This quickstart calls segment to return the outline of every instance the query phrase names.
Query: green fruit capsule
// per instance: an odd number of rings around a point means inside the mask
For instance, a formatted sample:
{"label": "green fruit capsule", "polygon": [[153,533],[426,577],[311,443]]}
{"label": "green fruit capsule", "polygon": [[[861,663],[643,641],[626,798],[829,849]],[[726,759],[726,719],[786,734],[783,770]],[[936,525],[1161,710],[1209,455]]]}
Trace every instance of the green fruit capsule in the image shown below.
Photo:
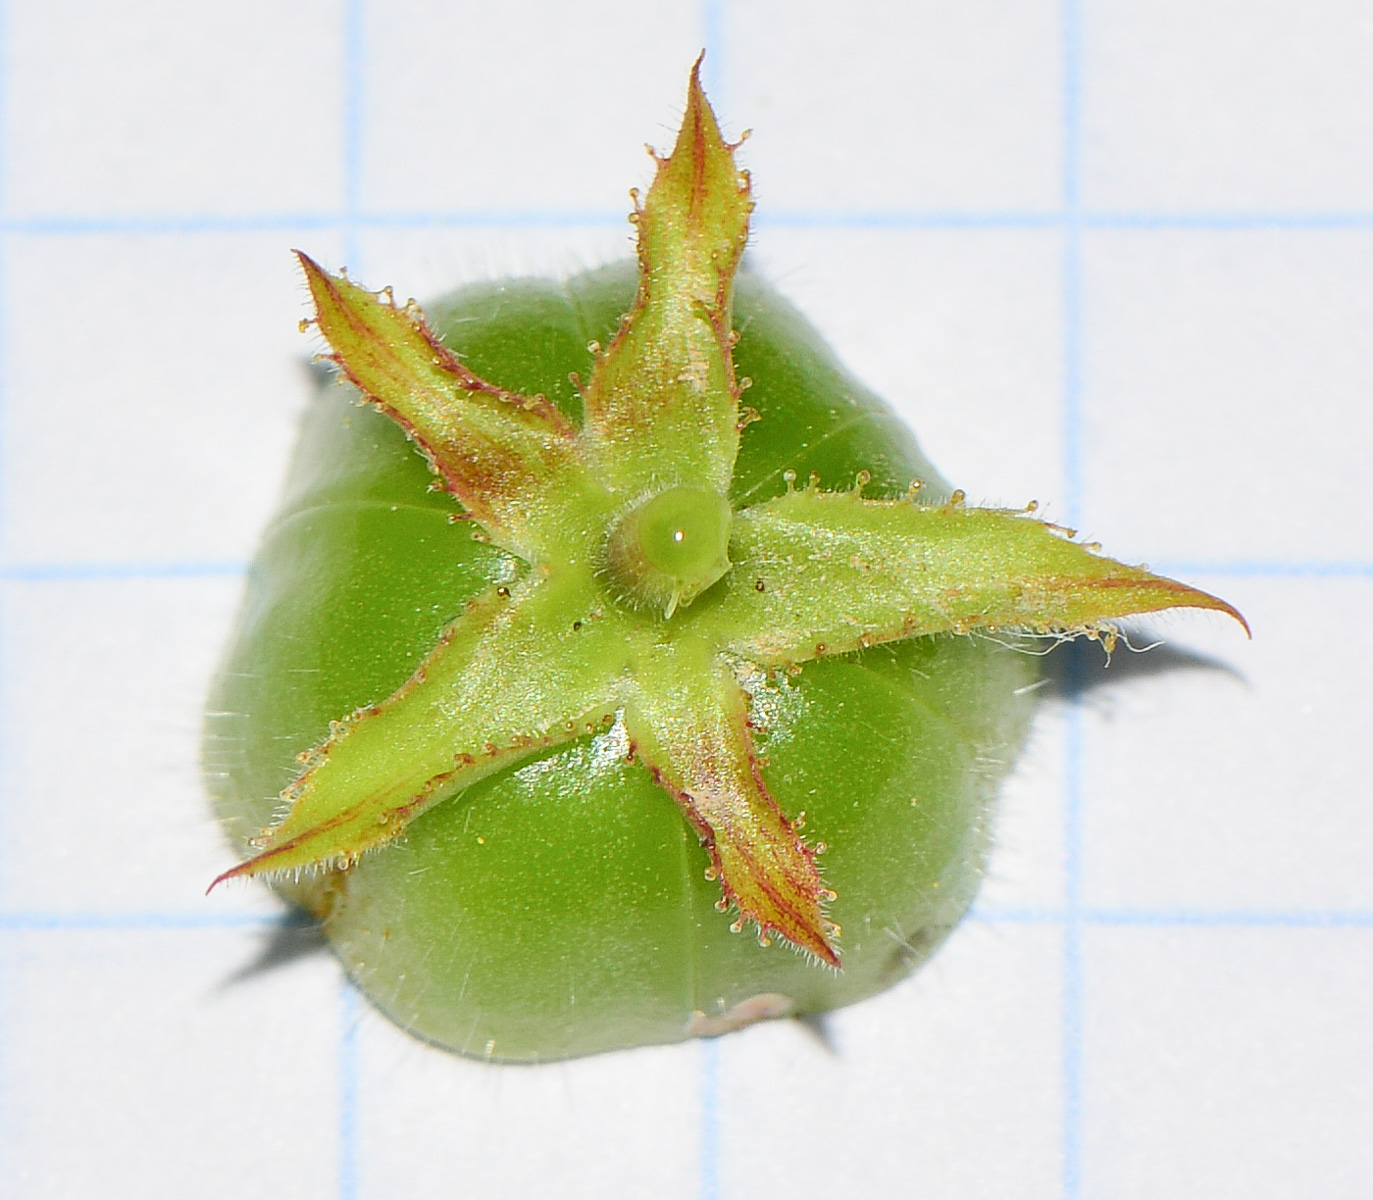
{"label": "green fruit capsule", "polygon": [[930,953],[971,904],[986,851],[989,806],[1029,724],[1036,659],[1010,647],[1011,631],[1111,637],[1111,618],[1179,605],[1235,611],[1210,595],[1099,556],[1025,513],[971,508],[941,480],[891,411],[841,370],[808,323],[766,286],[737,270],[752,202],[693,72],[682,133],[636,215],[640,261],[555,282],[524,280],[464,289],[419,313],[303,260],[320,328],[354,394],[331,389],[307,413],[282,504],[250,569],[245,602],[208,708],[204,759],[216,809],[243,861],[220,877],[259,876],[319,917],[346,970],[376,1005],[416,1035],[466,1054],[528,1062],[726,1031],[765,1017],[826,1011],[885,989]]}

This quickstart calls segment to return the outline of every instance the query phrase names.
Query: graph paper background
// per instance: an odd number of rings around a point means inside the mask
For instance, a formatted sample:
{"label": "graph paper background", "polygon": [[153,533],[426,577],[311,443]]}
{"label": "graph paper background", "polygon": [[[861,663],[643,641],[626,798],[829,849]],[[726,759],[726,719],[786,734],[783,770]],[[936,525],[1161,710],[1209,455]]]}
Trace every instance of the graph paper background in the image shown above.
{"label": "graph paper background", "polygon": [[[1369,768],[1373,511],[1367,501],[1373,386],[1373,14],[1365,0],[916,0],[862,7],[783,0],[667,4],[363,0],[5,0],[0,9],[0,1190],[5,1197],[694,1197],[1355,1197],[1373,1180],[1373,871]],[[760,199],[753,263],[810,313],[854,370],[903,410],[944,472],[979,501],[1041,502],[1119,556],[1177,573],[1238,603],[1255,627],[1251,644],[1223,621],[1195,614],[1153,622],[1169,649],[1066,664],[1004,800],[996,855],[976,915],[917,978],[817,1026],[780,1023],[724,1039],[523,1070],[459,1061],[408,1040],[354,997],[318,940],[254,887],[202,891],[227,861],[197,783],[198,711],[307,394],[304,298],[289,246],[419,298],[497,272],[576,270],[629,252],[626,188],[649,177],[641,143],[668,144],[691,58],[705,45],[709,88],[728,130],[757,129],[744,154]]]}

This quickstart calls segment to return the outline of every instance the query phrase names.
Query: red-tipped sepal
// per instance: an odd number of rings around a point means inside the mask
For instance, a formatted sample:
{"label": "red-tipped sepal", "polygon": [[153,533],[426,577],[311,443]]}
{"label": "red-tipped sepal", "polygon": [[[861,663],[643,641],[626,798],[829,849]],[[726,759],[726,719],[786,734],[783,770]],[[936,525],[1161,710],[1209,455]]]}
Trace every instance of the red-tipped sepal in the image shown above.
{"label": "red-tipped sepal", "polygon": [[610,488],[628,496],[677,484],[707,487],[724,496],[731,483],[739,436],[739,393],[733,372],[731,319],[733,278],[745,245],[751,207],[747,176],[739,171],[699,83],[699,61],[691,77],[683,121],[672,155],[658,159],[655,179],[634,219],[639,231],[640,281],[635,303],[605,354],[600,357],[585,390],[587,460]]}
{"label": "red-tipped sepal", "polygon": [[628,707],[625,721],[638,758],[675,800],[706,846],[723,891],[722,905],[738,908],[737,930],[747,921],[756,924],[761,941],[776,933],[834,968],[840,966],[835,926],[824,917],[823,905],[834,896],[824,886],[811,849],[765,788],[750,738],[747,720],[747,698],[729,666],[721,658],[702,658],[698,666],[682,660],[695,657],[687,645],[665,650],[664,661],[640,671],[641,680],[661,668],[663,682],[672,682],[675,695],[665,695],[662,688],[641,687]]}
{"label": "red-tipped sepal", "polygon": [[569,581],[493,589],[472,601],[407,683],[389,698],[334,723],[329,738],[302,757],[303,773],[282,793],[283,817],[255,840],[256,853],[214,882],[242,875],[281,874],[349,865],[366,852],[393,840],[425,809],[511,763],[547,747],[599,730],[617,711],[626,643],[625,630],[612,620],[569,621],[567,612],[588,614],[593,602],[584,581]]}
{"label": "red-tipped sepal", "polygon": [[969,508],[958,502],[931,508],[904,501],[865,501],[856,492],[830,493],[810,490],[788,494],[736,514],[731,541],[732,569],[705,601],[684,613],[683,622],[709,622],[724,648],[759,665],[784,665],[905,637],[944,632],[1013,629],[1051,635],[1113,635],[1111,620],[1185,606],[1225,613],[1247,627],[1242,616],[1227,602],[1180,582],[1111,559],[1024,512]]}
{"label": "red-tipped sepal", "polygon": [[298,253],[316,307],[316,324],[333,349],[332,358],[367,399],[398,422],[422,450],[447,488],[500,546],[534,561],[561,540],[559,526],[567,507],[588,488],[572,426],[544,396],[526,397],[501,389],[473,375],[433,334],[416,306],[397,306],[387,292],[372,293],[341,276],[331,275],[304,254]]}

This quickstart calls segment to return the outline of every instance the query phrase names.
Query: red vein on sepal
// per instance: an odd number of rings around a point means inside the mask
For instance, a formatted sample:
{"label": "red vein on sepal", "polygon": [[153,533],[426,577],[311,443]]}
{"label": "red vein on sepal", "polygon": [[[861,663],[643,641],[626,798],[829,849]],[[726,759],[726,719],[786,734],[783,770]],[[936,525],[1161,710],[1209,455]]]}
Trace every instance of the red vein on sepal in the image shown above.
{"label": "red vein on sepal", "polygon": [[[463,616],[448,626],[439,643],[397,691],[380,704],[367,706],[332,724],[328,738],[301,757],[302,772],[281,794],[285,815],[256,840],[261,852],[216,879],[350,863],[367,851],[394,839],[428,806],[521,758],[599,728],[618,708],[623,649],[621,632],[602,619],[571,632],[562,614],[584,590],[573,584],[527,582],[517,597],[496,586],[469,603]],[[560,644],[566,653],[548,653]]]}
{"label": "red vein on sepal", "polygon": [[271,844],[268,848],[221,874],[210,885],[206,894],[222,883],[233,878],[318,867],[349,867],[364,853],[395,839],[418,813],[428,806],[434,795],[463,772],[460,766],[452,771],[434,776],[406,803],[385,810],[384,819],[376,821],[378,829],[374,836],[365,839],[355,838],[347,850],[338,850],[328,857],[312,857],[308,863],[282,862],[303,846],[326,839],[328,835],[357,822],[374,805],[372,796],[362,800],[332,818],[282,842]]}
{"label": "red vein on sepal", "polygon": [[398,423],[421,450],[447,490],[506,548],[532,559],[554,538],[543,528],[587,482],[580,459],[577,430],[543,395],[523,396],[478,378],[442,343],[413,305],[397,306],[386,292],[375,294],[342,277],[331,275],[306,255],[296,251],[315,303],[317,325],[334,351],[329,357],[367,400]]}
{"label": "red vein on sepal", "polygon": [[824,917],[824,905],[832,896],[821,879],[814,852],[776,802],[763,781],[747,725],[747,697],[723,662],[718,660],[703,671],[690,671],[692,679],[678,674],[677,691],[683,703],[663,704],[655,693],[642,692],[625,714],[637,755],[659,785],[671,795],[706,847],[723,892],[723,907],[735,906],[739,914],[736,930],[747,920],[757,924],[761,940],[774,932],[833,967],[841,966],[831,923]]}
{"label": "red vein on sepal", "polygon": [[760,665],[783,665],[912,636],[989,629],[1016,629],[1045,634],[1089,634],[1113,620],[1178,607],[1207,608],[1233,617],[1248,632],[1244,617],[1229,603],[1190,586],[1105,557],[1024,513],[953,505],[921,506],[905,501],[865,500],[853,493],[828,493],[810,489],[781,496],[736,514],[731,544],[732,572],[721,581],[711,603],[695,607],[684,617],[728,630],[722,647]]}
{"label": "red vein on sepal", "polygon": [[738,387],[733,371],[730,321],[733,279],[746,242],[751,203],[747,175],[739,171],[699,83],[699,61],[689,83],[686,110],[672,153],[654,157],[656,168],[653,184],[631,218],[638,228],[639,283],[634,302],[584,388],[586,458],[613,491],[630,492],[687,482],[727,492],[738,447]]}

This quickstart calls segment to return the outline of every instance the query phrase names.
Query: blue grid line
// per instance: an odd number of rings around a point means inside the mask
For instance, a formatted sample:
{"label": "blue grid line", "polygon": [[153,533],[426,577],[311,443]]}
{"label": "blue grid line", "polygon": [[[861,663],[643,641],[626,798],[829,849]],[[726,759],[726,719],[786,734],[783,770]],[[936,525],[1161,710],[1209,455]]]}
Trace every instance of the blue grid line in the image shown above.
{"label": "blue grid line", "polygon": [[1290,928],[1295,929],[1373,929],[1373,910],[1239,910],[1230,912],[1197,910],[1152,911],[1146,910],[1123,909],[1119,910],[1088,910],[1083,915],[1084,921],[1095,926],[1132,927],[1248,928],[1259,929]]}
{"label": "blue grid line", "polygon": [[[1065,725],[1065,781],[1063,844],[1065,909],[1063,926],[1061,1020],[1061,1154],[1061,1185],[1063,1200],[1075,1200],[1080,1191],[1082,1146],[1083,968],[1082,960],[1083,718],[1080,698],[1083,670],[1081,647],[1076,643],[1068,647],[1067,674],[1068,708]],[[1063,345],[1062,448],[1066,513],[1069,524],[1079,526],[1083,503],[1082,422],[1082,227],[1080,223],[1081,15],[1077,0],[1064,0],[1062,8],[1062,180],[1065,220],[1062,269]]]}
{"label": "blue grid line", "polygon": [[975,908],[969,914],[970,919],[993,925],[1032,925],[1051,926],[1075,920],[1083,925],[1113,927],[1202,928],[1309,929],[1356,929],[1373,928],[1373,909],[1247,910],[1081,908],[1075,915],[1058,908]]}
{"label": "blue grid line", "polygon": [[1373,228],[1373,213],[1353,211],[1299,212],[1254,212],[1199,211],[1163,213],[1135,212],[1094,212],[1082,214],[1081,224],[1094,230],[1149,230],[1223,232],[1280,231],[1318,232]]}
{"label": "blue grid line", "polygon": [[702,0],[700,12],[702,41],[706,54],[703,66],[703,85],[717,110],[723,112],[726,107],[725,86],[726,63],[724,56],[724,13],[722,0]]}
{"label": "blue grid line", "polygon": [[300,213],[268,213],[241,215],[192,214],[188,215],[66,216],[0,219],[0,233],[15,235],[61,236],[135,235],[180,235],[204,233],[245,233],[338,228],[344,221],[342,214]]}
{"label": "blue grid line", "polygon": [[1069,649],[1068,686],[1070,700],[1065,723],[1064,889],[1061,1034],[1062,1106],[1062,1192],[1065,1200],[1075,1200],[1080,1190],[1081,1162],[1083,1023],[1084,1002],[1082,877],[1083,831],[1083,712],[1079,698],[1082,670],[1081,646],[1075,642]]}
{"label": "blue grid line", "polygon": [[364,44],[365,15],[361,0],[346,0],[344,11],[343,116],[343,246],[345,261],[351,264],[358,263],[357,226],[361,205],[363,105],[364,99]]}
{"label": "blue grid line", "polygon": [[1184,561],[1165,561],[1156,567],[1162,573],[1177,577],[1187,575],[1222,575],[1236,577],[1354,578],[1373,577],[1373,563],[1353,561],[1347,562],[1265,562],[1261,560],[1238,560],[1209,562],[1205,560]]}
{"label": "blue grid line", "polygon": [[571,228],[627,224],[624,211],[537,210],[500,209],[459,212],[401,212],[374,214],[363,212],[249,214],[243,215],[222,214],[150,216],[15,218],[0,220],[0,233],[56,236],[139,235],[179,235],[213,233],[293,232],[305,229],[346,230],[350,227],[390,229],[457,227],[546,227]]}
{"label": "blue grid line", "polygon": [[[365,0],[345,0],[344,14],[343,113],[344,140],[343,151],[344,196],[343,251],[345,260],[359,275],[364,271],[358,234],[361,197],[365,79]],[[359,1190],[358,1169],[359,1052],[357,1038],[359,999],[351,980],[343,973],[340,982],[340,1026],[338,1048],[338,1103],[337,1126],[339,1141],[338,1180],[338,1200],[357,1200]]]}
{"label": "blue grid line", "polygon": [[1044,211],[890,210],[843,211],[768,209],[759,208],[751,220],[751,226],[757,228],[920,230],[1003,229],[1055,229],[1063,227],[1068,219],[1066,213],[1049,210]]}
{"label": "blue grid line", "polygon": [[1063,233],[1061,296],[1063,305],[1061,422],[1064,520],[1073,528],[1080,528],[1082,521],[1084,480],[1081,441],[1082,419],[1082,311],[1081,231],[1075,226],[1070,226]]}
{"label": "blue grid line", "polygon": [[72,563],[56,563],[19,565],[0,567],[0,582],[35,583],[62,581],[133,580],[155,580],[179,578],[236,577],[246,574],[249,566],[244,560],[225,561]]}
{"label": "blue grid line", "polygon": [[1046,229],[1074,227],[1094,231],[1186,231],[1221,232],[1280,231],[1310,232],[1373,229],[1373,212],[1248,212],[1238,211],[1120,212],[1081,210],[1015,210],[995,211],[941,210],[872,210],[868,211],[760,210],[752,223],[759,227],[915,229]]}
{"label": "blue grid line", "polygon": [[[1273,909],[1134,909],[1082,908],[1075,914],[1064,908],[973,908],[968,919],[989,925],[1054,927],[1076,922],[1082,926],[1122,928],[1301,930],[1373,930],[1373,908],[1291,910]],[[151,910],[122,912],[88,911],[0,911],[0,932],[199,931],[217,929],[269,930],[314,927],[315,920],[302,912],[270,913],[235,912],[219,913],[194,910]],[[718,1064],[703,1064],[702,1096],[718,1095]],[[719,1045],[711,1039],[702,1045]]]}
{"label": "blue grid line", "polygon": [[[106,580],[154,580],[188,578],[238,577],[246,574],[249,568],[247,560],[210,560],[178,562],[87,562],[18,564],[0,567],[0,582],[14,583],[79,582]],[[1263,578],[1373,578],[1373,562],[1310,562],[1218,561],[1196,560],[1154,563],[1151,567],[1161,573],[1175,577],[1212,575]]]}
{"label": "blue grid line", "polygon": [[721,1049],[719,1039],[707,1038],[700,1041],[700,1074],[699,1085],[700,1129],[699,1164],[700,1170],[699,1193],[701,1200],[720,1200],[723,1195],[720,1184],[721,1135],[720,1108],[720,1065]]}
{"label": "blue grid line", "polygon": [[[1227,929],[1356,930],[1373,929],[1373,908],[1291,910],[1275,909],[1142,909],[1082,908],[1074,914],[1065,908],[973,908],[967,919],[990,925],[1054,927],[1074,922],[1087,927],[1121,927]],[[199,910],[153,910],[118,912],[76,910],[71,912],[18,910],[0,913],[0,932],[75,932],[239,929],[260,930],[314,927],[317,921],[303,913],[206,912]],[[717,1064],[703,1066],[702,1095],[718,1094]],[[712,1039],[701,1044],[719,1045]]]}
{"label": "blue grid line", "polygon": [[[7,757],[4,750],[8,735],[7,615],[0,597],[0,845],[9,846],[3,835],[9,799],[5,776]],[[0,240],[0,464],[4,464],[7,445],[7,398],[3,382],[8,375],[6,353],[7,280],[4,242]],[[10,77],[8,58],[8,4],[0,0],[0,131],[7,129],[8,101],[6,82]],[[0,1104],[9,1099],[9,1080],[7,1072],[8,1028],[0,1024]],[[4,152],[8,145],[0,140],[0,211],[5,202],[8,164]],[[9,979],[9,965],[0,954],[0,1013],[4,1012],[5,986]],[[0,473],[0,544],[3,544],[4,503],[7,498],[8,478]],[[4,875],[5,860],[0,855],[0,880]]]}
{"label": "blue grid line", "polygon": [[357,1200],[359,1193],[358,1153],[359,1067],[358,1033],[361,1011],[359,996],[351,981],[345,976],[341,984],[339,1062],[339,1094],[340,1106],[338,1118],[339,1137],[338,1190],[340,1200]]}
{"label": "blue grid line", "polygon": [[[1373,212],[1157,212],[898,210],[763,209],[754,214],[752,228],[931,230],[1030,230],[1074,227],[1092,231],[1305,232],[1373,230]],[[337,212],[294,212],[247,214],[195,214],[62,215],[0,218],[0,234],[49,236],[152,235],[283,232],[314,230],[456,228],[554,228],[623,227],[626,218],[622,210],[495,209],[370,212],[347,207]],[[356,181],[346,187],[350,197],[358,186]]]}
{"label": "blue grid line", "polygon": [[69,913],[16,911],[0,914],[0,932],[60,931],[98,932],[103,930],[116,931],[192,930],[251,928],[259,929],[309,927],[315,922],[296,914],[214,913],[165,911],[101,912],[78,911]]}

